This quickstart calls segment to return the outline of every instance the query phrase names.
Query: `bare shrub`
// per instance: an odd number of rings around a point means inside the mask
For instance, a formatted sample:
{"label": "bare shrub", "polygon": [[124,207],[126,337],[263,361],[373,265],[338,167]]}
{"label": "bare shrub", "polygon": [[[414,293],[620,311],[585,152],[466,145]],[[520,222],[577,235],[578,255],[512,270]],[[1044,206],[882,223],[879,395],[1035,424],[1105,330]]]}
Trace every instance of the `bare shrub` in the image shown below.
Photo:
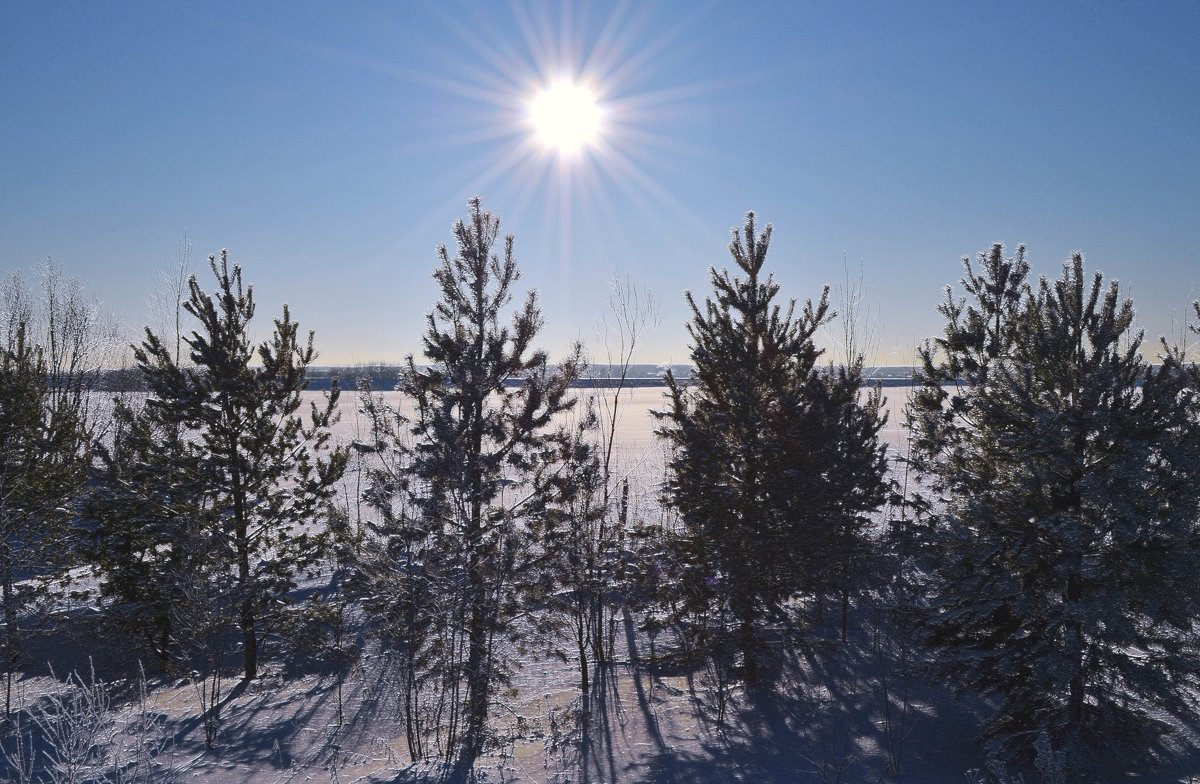
{"label": "bare shrub", "polygon": [[58,690],[47,694],[34,706],[14,716],[3,756],[10,779],[18,784],[162,784],[176,780],[178,774],[170,738],[161,715],[151,711],[144,671],[140,674],[136,687],[136,699],[126,707],[113,709],[113,685],[98,680],[92,668],[86,678],[74,672]]}

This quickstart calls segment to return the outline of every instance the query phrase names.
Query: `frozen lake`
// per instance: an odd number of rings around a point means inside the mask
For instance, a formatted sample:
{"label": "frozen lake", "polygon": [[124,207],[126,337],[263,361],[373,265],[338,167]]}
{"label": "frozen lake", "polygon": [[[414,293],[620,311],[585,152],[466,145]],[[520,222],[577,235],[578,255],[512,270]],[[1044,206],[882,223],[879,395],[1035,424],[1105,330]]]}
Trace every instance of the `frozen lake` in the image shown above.
{"label": "frozen lake", "polygon": [[[659,440],[653,433],[658,423],[650,411],[665,409],[669,404],[665,387],[641,387],[624,390],[621,394],[615,440],[616,448],[628,453],[660,449]],[[336,436],[345,442],[366,438],[368,428],[366,420],[359,412],[360,396],[357,392],[344,391],[339,402],[341,420],[335,429]],[[884,390],[888,420],[881,435],[891,448],[896,448],[904,442],[903,412],[911,387],[893,387]],[[572,390],[581,406],[591,397],[603,396],[611,405],[613,390],[601,388],[579,388]],[[412,407],[402,393],[391,391],[376,393],[392,406],[399,406],[402,412],[411,413]],[[323,393],[305,392],[306,399],[318,400]],[[598,400],[596,409],[601,410]]]}
{"label": "frozen lake", "polygon": [[[664,469],[666,461],[665,444],[653,433],[658,424],[651,411],[665,409],[669,404],[665,387],[639,387],[625,390],[621,392],[613,450],[613,473],[619,479],[628,479],[636,504],[652,504],[657,496],[657,490],[665,478]],[[339,402],[340,420],[334,429],[335,437],[340,443],[347,444],[354,441],[371,442],[368,419],[360,411],[360,393],[344,391]],[[888,419],[881,436],[893,452],[903,446],[906,434],[903,425],[903,410],[910,392],[910,387],[884,388]],[[359,474],[371,457],[355,452],[343,484],[343,490],[349,503],[355,495]],[[573,390],[580,411],[590,397],[606,396],[608,408],[612,408],[613,390],[602,388],[578,388]],[[411,402],[399,391],[373,393],[406,415],[414,412]],[[307,400],[318,400],[325,393],[305,392],[307,410]],[[605,411],[598,399],[597,411]]]}

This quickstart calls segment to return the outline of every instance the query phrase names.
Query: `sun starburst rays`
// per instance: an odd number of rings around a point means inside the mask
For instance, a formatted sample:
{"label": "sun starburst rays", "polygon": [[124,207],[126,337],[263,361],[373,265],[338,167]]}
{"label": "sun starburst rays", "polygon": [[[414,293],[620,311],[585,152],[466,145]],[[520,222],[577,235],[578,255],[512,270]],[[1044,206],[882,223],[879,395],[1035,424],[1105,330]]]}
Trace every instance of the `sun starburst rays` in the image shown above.
{"label": "sun starburst rays", "polygon": [[462,56],[444,73],[407,74],[407,78],[461,99],[438,118],[441,131],[430,147],[462,149],[459,165],[445,175],[446,198],[431,204],[422,224],[474,193],[504,200],[504,215],[515,222],[539,203],[557,237],[553,249],[565,254],[571,246],[574,222],[584,219],[596,230],[612,234],[598,222],[615,221],[622,203],[674,214],[682,225],[697,226],[703,224],[687,205],[657,179],[654,172],[675,157],[703,159],[712,152],[684,144],[662,129],[661,121],[678,121],[685,104],[721,86],[688,84],[674,86],[655,83],[656,56],[670,48],[684,22],[662,29],[633,2],[618,3],[601,23],[588,28],[569,6],[562,6],[560,15],[541,13],[538,6],[512,5],[518,36],[501,41],[478,35],[478,26],[447,16],[443,20],[463,45]]}

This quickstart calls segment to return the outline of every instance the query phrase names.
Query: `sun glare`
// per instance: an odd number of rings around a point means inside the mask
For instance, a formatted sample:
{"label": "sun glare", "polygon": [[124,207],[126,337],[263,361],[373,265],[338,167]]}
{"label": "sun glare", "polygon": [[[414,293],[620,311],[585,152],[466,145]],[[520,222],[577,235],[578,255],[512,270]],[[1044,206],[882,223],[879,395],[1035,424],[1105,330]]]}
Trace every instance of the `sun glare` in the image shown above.
{"label": "sun glare", "polygon": [[485,193],[509,206],[504,211],[513,217],[537,207],[558,227],[559,257],[570,259],[572,225],[587,222],[591,230],[608,232],[627,203],[645,210],[665,208],[697,230],[709,228],[683,200],[656,179],[655,172],[681,155],[711,157],[711,150],[682,142],[677,133],[663,132],[687,117],[687,104],[701,96],[724,88],[724,82],[670,85],[659,72],[660,56],[673,51],[677,34],[692,23],[689,16],[667,24],[650,3],[615,3],[603,14],[576,12],[590,4],[481,4],[499,9],[495,24],[508,24],[502,17],[508,7],[522,38],[518,41],[479,35],[477,27],[447,16],[453,33],[473,56],[460,58],[461,72],[442,74],[414,72],[408,76],[430,90],[447,93],[447,128],[431,144],[462,149],[470,154],[451,184],[455,193]]}
{"label": "sun glare", "polygon": [[530,102],[530,118],[537,137],[548,147],[564,154],[576,152],[595,141],[599,135],[601,123],[601,110],[592,91],[583,85],[568,81],[560,81],[541,90]]}

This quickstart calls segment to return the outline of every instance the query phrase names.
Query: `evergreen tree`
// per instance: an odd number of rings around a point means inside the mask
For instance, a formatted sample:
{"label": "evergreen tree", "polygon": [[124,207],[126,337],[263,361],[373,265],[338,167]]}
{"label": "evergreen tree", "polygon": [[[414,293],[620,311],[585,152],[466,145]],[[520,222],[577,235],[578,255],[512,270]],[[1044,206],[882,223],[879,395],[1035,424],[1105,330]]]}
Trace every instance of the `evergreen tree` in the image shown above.
{"label": "evergreen tree", "polygon": [[[109,614],[121,631],[143,637],[165,667],[176,653],[180,636],[174,628],[180,606],[199,571],[213,567],[212,554],[223,550],[211,495],[196,492],[203,485],[200,452],[190,444],[178,409],[148,406],[136,407],[123,398],[114,400],[112,442],[97,444],[100,469],[84,510],[88,518],[96,522],[86,555],[101,569],[101,595],[115,602]],[[162,390],[151,390],[153,400]]]}
{"label": "evergreen tree", "polygon": [[88,393],[96,379],[99,329],[94,310],[83,302],[74,283],[63,278],[52,265],[46,268],[40,314],[16,274],[7,280],[0,295],[0,495],[0,598],[3,614],[3,644],[0,663],[6,678],[5,713],[11,707],[11,682],[21,654],[21,617],[45,586],[41,578],[53,578],[70,565],[74,552],[70,523],[90,458],[90,443],[95,422],[88,407]]}
{"label": "evergreen tree", "polygon": [[929,507],[931,565],[935,576],[929,635],[953,684],[998,700],[985,734],[1008,753],[1028,756],[1031,739],[1046,731],[1056,751],[1065,752],[1072,780],[1087,780],[1100,751],[1115,749],[1110,765],[1146,749],[1161,726],[1154,714],[1164,708],[1194,723],[1197,664],[1194,577],[1200,564],[1196,480],[1200,470],[1200,412],[1176,351],[1165,346],[1160,366],[1146,365],[1130,299],[1121,300],[1116,282],[1104,287],[1099,273],[1087,280],[1080,253],[1064,265],[1060,279],[1029,286],[1024,247],[1010,259],[997,244],[974,265],[964,258],[966,299],[955,300],[950,290],[939,310],[947,321],[944,335],[921,349],[920,387],[909,406],[913,464],[935,497]]}
{"label": "evergreen tree", "polygon": [[439,247],[441,263],[434,274],[442,295],[428,319],[423,344],[429,367],[421,369],[410,356],[399,388],[415,401],[416,412],[412,420],[411,499],[416,509],[400,548],[421,553],[406,568],[422,571],[424,584],[446,586],[435,607],[419,607],[434,628],[442,628],[439,669],[445,674],[450,700],[446,752],[455,761],[454,776],[465,777],[483,749],[490,702],[495,688],[506,677],[506,666],[495,644],[518,634],[513,620],[528,610],[525,604],[538,582],[549,544],[555,541],[561,517],[553,513],[562,487],[552,481],[564,462],[572,439],[551,420],[574,404],[567,395],[570,382],[578,375],[579,349],[560,366],[552,367],[545,352],[530,349],[543,323],[534,292],[529,293],[506,327],[501,323],[519,275],[511,236],[504,237],[502,255],[495,254],[500,222],[472,198],[467,220],[454,223],[455,255]]}
{"label": "evergreen tree", "polygon": [[243,288],[240,267],[230,266],[225,252],[209,260],[218,288],[208,295],[192,275],[184,308],[200,325],[183,339],[191,363],[183,365],[152,329],[134,350],[137,367],[151,392],[141,413],[118,405],[118,422],[123,426],[108,460],[108,482],[93,505],[105,547],[106,589],[141,604],[162,637],[164,654],[168,645],[173,602],[184,599],[179,587],[189,584],[188,559],[202,558],[205,572],[219,562],[231,584],[242,639],[244,677],[253,679],[258,671],[260,624],[293,586],[296,572],[317,559],[322,538],[305,529],[319,517],[345,467],[346,453],[339,448],[330,450],[329,439],[338,397],[336,386],[320,407],[312,403],[308,426],[300,414],[306,369],[315,358],[311,331],[303,344],[286,304],[269,340],[254,348],[247,331],[255,312],[252,288]]}
{"label": "evergreen tree", "polygon": [[[584,720],[591,716],[591,667],[605,665],[605,608],[615,588],[613,581],[616,563],[621,556],[617,550],[619,538],[607,519],[608,505],[604,498],[605,478],[602,459],[595,443],[598,420],[593,401],[588,400],[575,424],[563,455],[562,466],[553,478],[555,506],[547,510],[548,528],[558,533],[546,548],[546,559],[540,580],[542,587],[537,601],[548,613],[563,618],[574,649]],[[556,653],[566,660],[566,655],[555,648]],[[618,517],[615,524],[620,525],[626,521]],[[589,650],[595,654],[589,662]]]}
{"label": "evergreen tree", "polygon": [[815,306],[809,300],[798,315],[793,300],[784,311],[775,301],[780,286],[762,273],[772,229],[757,233],[752,212],[741,231],[734,230],[730,251],[744,278],[711,270],[714,295],[701,310],[690,293],[693,390],[667,373],[671,404],[659,433],[671,444],[668,501],[681,513],[685,590],[694,606],[733,615],[746,681],[756,681],[756,624],[779,613],[785,599],[803,592],[818,594],[844,584],[867,550],[866,515],[883,501],[884,449],[876,437],[883,422],[878,394],[860,404],[861,360],[839,371],[822,372],[813,333],[831,318],[826,289]]}

